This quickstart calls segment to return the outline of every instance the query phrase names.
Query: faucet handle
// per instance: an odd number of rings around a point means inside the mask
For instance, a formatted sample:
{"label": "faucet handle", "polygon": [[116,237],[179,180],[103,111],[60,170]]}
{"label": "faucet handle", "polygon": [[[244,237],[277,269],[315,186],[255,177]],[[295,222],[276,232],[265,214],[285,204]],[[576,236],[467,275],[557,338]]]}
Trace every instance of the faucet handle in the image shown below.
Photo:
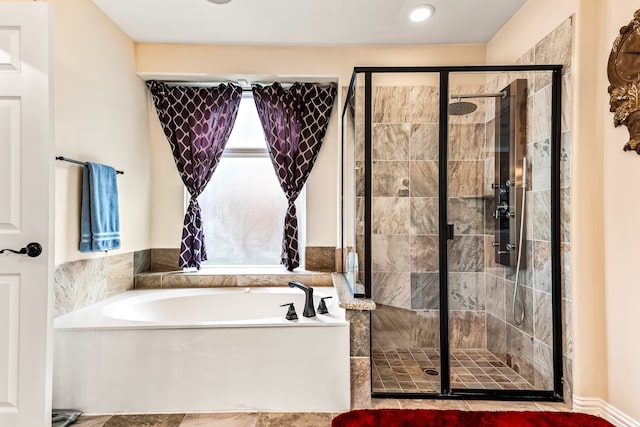
{"label": "faucet handle", "polygon": [[288,310],[285,316],[286,320],[297,320],[298,318],[297,314],[294,307],[294,303],[289,303],[280,305],[281,307],[288,306],[289,306]]}
{"label": "faucet handle", "polygon": [[329,313],[328,308],[327,310],[326,304],[324,300],[327,299],[332,298],[332,296],[328,296],[320,299],[320,302],[317,309],[317,313],[320,314],[325,314]]}

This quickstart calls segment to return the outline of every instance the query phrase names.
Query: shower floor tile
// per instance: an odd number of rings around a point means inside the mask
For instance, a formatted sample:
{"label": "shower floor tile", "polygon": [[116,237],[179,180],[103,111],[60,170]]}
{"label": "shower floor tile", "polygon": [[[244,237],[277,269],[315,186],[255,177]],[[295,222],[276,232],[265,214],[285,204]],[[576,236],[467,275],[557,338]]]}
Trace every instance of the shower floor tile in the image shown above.
{"label": "shower floor tile", "polygon": [[[440,393],[440,354],[438,349],[430,348],[422,349],[386,349],[372,352],[372,383],[374,392]],[[482,349],[456,349],[451,352],[450,364],[451,368],[451,388],[487,389],[504,390],[525,389],[532,390],[533,386],[490,352]]]}

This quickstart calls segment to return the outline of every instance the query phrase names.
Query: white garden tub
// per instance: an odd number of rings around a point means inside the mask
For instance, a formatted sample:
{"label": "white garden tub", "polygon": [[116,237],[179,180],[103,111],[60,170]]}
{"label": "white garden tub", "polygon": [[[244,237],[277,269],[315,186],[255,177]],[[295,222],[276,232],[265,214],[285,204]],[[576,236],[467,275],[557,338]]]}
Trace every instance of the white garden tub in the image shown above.
{"label": "white garden tub", "polygon": [[[337,412],[350,409],[349,326],[333,288],[314,288],[315,308],[322,296],[334,296],[326,301],[330,313],[312,318],[303,318],[304,294],[299,288],[215,288],[130,291],[55,319],[53,407],[77,409],[89,414],[118,413],[171,413],[225,411],[316,411]],[[284,318],[287,308],[279,305],[294,302],[300,320],[290,322]]]}

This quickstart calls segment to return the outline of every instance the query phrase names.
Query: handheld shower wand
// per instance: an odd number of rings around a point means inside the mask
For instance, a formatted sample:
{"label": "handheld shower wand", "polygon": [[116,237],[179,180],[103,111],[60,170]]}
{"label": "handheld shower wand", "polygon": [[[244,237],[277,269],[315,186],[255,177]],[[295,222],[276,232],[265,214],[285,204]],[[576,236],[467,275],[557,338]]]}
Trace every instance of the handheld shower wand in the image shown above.
{"label": "handheld shower wand", "polygon": [[516,304],[519,286],[519,278],[521,259],[523,247],[523,237],[526,200],[527,176],[527,159],[525,155],[523,158],[521,183],[522,195],[522,200],[520,216],[520,229],[518,247],[518,253],[516,265],[515,279],[515,283],[512,304],[512,314],[515,322],[518,326],[523,324],[525,316],[525,310],[524,297],[520,301],[520,316],[516,319]]}

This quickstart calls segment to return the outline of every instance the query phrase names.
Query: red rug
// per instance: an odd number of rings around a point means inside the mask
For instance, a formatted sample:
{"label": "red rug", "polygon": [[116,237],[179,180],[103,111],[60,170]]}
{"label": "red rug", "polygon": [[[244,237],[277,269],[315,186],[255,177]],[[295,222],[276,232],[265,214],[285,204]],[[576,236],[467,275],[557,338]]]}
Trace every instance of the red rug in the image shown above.
{"label": "red rug", "polygon": [[566,412],[547,412],[505,411],[501,412],[481,411],[437,410],[419,409],[415,410],[387,409],[377,410],[355,410],[340,414],[332,420],[332,427],[442,427],[446,426],[467,427],[554,427],[558,426],[569,427],[612,427],[613,425],[601,418],[587,414]]}

